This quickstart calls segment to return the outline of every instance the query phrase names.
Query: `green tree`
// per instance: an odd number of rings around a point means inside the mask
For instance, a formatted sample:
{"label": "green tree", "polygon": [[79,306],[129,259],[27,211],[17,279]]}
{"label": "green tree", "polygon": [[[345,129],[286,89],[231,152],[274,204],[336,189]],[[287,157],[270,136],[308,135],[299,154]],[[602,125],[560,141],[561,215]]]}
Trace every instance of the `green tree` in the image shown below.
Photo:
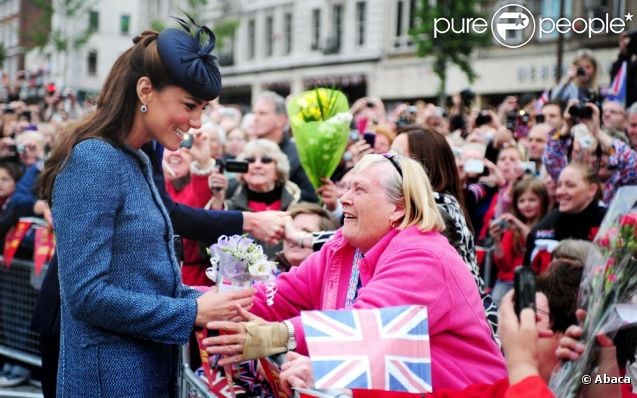
{"label": "green tree", "polygon": [[458,23],[463,19],[483,17],[478,11],[480,2],[476,0],[457,0],[441,1],[419,0],[415,8],[415,25],[409,32],[417,45],[417,55],[423,57],[429,56],[433,57],[433,71],[439,77],[438,98],[439,105],[443,106],[446,96],[447,71],[450,64],[456,64],[467,77],[470,82],[474,81],[477,76],[471,64],[471,54],[476,47],[487,45],[490,41],[490,35],[471,33],[456,34],[452,33],[439,34],[434,39],[434,22],[436,18],[446,18],[451,23],[452,17]]}

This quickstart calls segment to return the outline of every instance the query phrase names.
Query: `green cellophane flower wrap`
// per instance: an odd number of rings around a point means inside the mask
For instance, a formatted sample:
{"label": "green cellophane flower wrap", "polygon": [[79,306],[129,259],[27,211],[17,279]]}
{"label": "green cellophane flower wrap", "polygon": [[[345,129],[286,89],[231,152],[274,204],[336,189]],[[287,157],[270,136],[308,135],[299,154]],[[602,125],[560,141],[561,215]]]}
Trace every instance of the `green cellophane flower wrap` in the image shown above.
{"label": "green cellophane flower wrap", "polygon": [[340,162],[347,145],[350,122],[352,118],[346,96],[341,91],[324,88],[317,88],[297,95],[289,101],[287,108],[291,128],[293,132],[301,164],[313,186],[317,188],[321,185],[320,178],[325,177],[330,178]]}

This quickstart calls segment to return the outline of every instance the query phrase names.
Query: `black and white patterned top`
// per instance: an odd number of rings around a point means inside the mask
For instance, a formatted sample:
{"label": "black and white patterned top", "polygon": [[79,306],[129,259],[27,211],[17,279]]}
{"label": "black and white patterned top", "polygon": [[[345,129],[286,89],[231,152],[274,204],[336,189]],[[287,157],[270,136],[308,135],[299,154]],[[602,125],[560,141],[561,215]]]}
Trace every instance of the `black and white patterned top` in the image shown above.
{"label": "black and white patterned top", "polygon": [[490,297],[485,291],[485,284],[479,272],[475,247],[474,237],[469,228],[466,219],[458,201],[455,197],[449,194],[434,192],[433,196],[439,209],[446,213],[446,219],[447,229],[453,229],[444,233],[449,240],[453,247],[457,250],[473,277],[479,290],[486,316],[492,330],[494,338],[497,342],[497,308]]}

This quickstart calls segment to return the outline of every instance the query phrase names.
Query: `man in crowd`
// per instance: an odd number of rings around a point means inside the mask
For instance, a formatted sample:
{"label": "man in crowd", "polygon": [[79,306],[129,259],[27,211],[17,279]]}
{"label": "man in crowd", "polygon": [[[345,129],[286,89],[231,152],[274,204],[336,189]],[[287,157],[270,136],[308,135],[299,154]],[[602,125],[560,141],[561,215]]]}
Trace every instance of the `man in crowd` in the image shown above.
{"label": "man in crowd", "polygon": [[302,192],[301,197],[301,201],[318,202],[318,197],[312,185],[301,166],[296,146],[286,130],[287,126],[287,118],[286,107],[284,98],[273,92],[265,91],[258,96],[254,104],[253,109],[254,118],[252,127],[255,138],[261,138],[268,139],[277,143],[283,152],[287,155],[290,165],[290,180],[298,185]]}

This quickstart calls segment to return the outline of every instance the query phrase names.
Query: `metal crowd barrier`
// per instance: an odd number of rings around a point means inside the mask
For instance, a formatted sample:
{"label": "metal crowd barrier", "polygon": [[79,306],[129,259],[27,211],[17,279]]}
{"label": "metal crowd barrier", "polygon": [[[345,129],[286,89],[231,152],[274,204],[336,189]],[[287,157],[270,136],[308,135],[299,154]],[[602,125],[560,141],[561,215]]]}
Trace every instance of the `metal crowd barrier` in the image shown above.
{"label": "metal crowd barrier", "polygon": [[[30,327],[32,316],[46,270],[45,266],[39,276],[35,275],[33,262],[15,258],[8,269],[2,256],[0,256],[0,356],[25,364],[41,368],[41,364],[39,337]],[[189,349],[187,345],[182,348],[182,355],[179,374],[179,398],[213,398],[216,396],[209,392],[207,384],[194,373],[190,366]],[[0,388],[0,397],[41,398],[43,394],[32,392],[23,392],[16,389]]]}
{"label": "metal crowd barrier", "polygon": [[[0,255],[0,356],[21,363],[42,368],[40,353],[39,335],[30,328],[33,313],[43,279],[46,272],[46,266],[37,277],[34,272],[34,265],[32,261],[14,258],[9,268]],[[20,392],[18,388],[13,389],[0,389],[0,397],[42,397],[42,394],[33,392]]]}

